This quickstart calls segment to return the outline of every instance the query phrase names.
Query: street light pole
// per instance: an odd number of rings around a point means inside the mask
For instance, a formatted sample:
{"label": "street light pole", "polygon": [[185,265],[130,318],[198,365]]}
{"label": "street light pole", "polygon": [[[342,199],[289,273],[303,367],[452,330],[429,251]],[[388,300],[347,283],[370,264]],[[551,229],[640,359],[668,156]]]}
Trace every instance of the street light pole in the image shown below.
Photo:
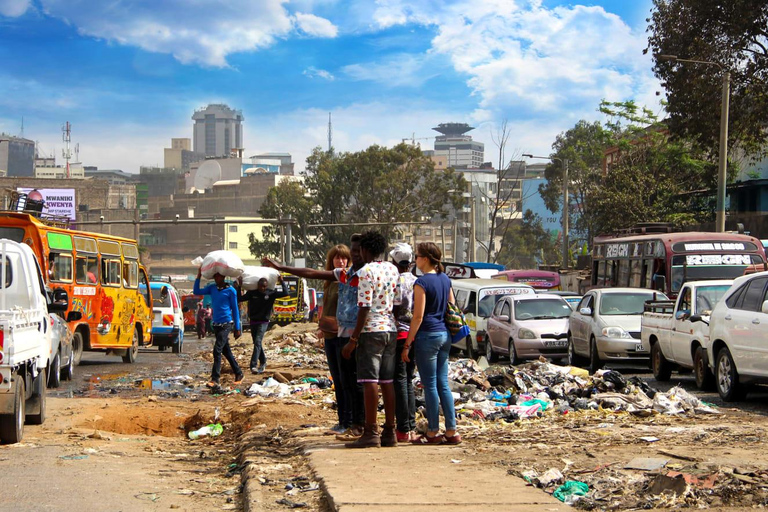
{"label": "street light pole", "polygon": [[561,267],[564,269],[569,269],[570,265],[569,242],[569,178],[568,159],[562,159],[558,157],[553,157],[535,156],[531,154],[522,154],[523,157],[535,159],[545,159],[555,161],[559,161],[563,169],[563,202],[562,221],[562,262]]}
{"label": "street light pole", "polygon": [[719,154],[718,173],[716,204],[716,232],[725,232],[725,208],[726,192],[727,170],[727,150],[730,86],[730,71],[717,62],[705,61],[690,59],[681,59],[674,55],[663,55],[657,55],[658,60],[665,61],[709,65],[717,66],[723,73],[720,124]]}

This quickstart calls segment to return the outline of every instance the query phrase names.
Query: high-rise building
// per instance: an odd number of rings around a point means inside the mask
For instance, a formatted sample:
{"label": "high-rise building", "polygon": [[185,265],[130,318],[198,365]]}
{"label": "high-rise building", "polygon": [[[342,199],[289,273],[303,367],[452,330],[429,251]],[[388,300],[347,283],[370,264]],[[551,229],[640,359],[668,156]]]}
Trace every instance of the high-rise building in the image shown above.
{"label": "high-rise building", "polygon": [[205,155],[193,152],[191,149],[191,139],[187,138],[171,138],[171,148],[164,148],[164,167],[174,169],[189,170],[191,164],[204,159]]}
{"label": "high-rise building", "polygon": [[435,137],[434,150],[434,156],[445,156],[447,159],[447,165],[456,169],[465,169],[469,168],[478,169],[482,166],[484,157],[484,143],[473,141],[471,136],[465,134],[475,128],[465,123],[442,123],[433,129],[443,135]]}
{"label": "high-rise building", "polygon": [[26,139],[3,134],[0,133],[0,170],[6,171],[6,176],[13,177],[34,177],[35,142],[31,140]]}
{"label": "high-rise building", "polygon": [[244,119],[241,111],[232,109],[227,104],[210,104],[206,107],[196,110],[192,117],[193,123],[193,140],[194,152],[203,154],[207,157],[222,157],[229,156],[232,149],[237,148],[242,148],[243,141],[242,130],[242,123]]}

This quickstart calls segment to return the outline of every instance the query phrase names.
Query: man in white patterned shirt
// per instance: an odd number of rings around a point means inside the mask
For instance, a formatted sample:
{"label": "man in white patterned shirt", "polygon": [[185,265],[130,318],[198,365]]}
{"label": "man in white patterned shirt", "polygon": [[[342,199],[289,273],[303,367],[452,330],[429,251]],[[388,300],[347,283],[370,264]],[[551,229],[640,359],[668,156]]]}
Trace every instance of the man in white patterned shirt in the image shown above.
{"label": "man in white patterned shirt", "polygon": [[[380,233],[371,231],[363,234],[360,240],[360,248],[365,265],[358,271],[358,311],[357,324],[349,341],[342,351],[344,357],[349,357],[355,348],[359,382],[364,385],[365,425],[363,436],[356,441],[345,445],[350,448],[360,448],[386,446],[396,446],[394,381],[397,328],[393,311],[395,303],[399,301],[399,271],[393,264],[381,260],[387,246],[386,239]],[[383,432],[379,435],[377,417],[379,387],[382,394],[386,418]]]}

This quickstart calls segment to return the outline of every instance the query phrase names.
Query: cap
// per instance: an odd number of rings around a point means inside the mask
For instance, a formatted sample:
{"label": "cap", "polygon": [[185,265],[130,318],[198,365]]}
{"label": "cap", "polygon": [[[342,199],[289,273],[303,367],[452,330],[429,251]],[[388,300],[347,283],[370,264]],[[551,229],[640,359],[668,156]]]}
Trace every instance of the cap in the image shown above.
{"label": "cap", "polygon": [[389,254],[393,261],[394,261],[398,264],[406,263],[410,263],[412,261],[413,253],[412,247],[408,243],[398,242]]}

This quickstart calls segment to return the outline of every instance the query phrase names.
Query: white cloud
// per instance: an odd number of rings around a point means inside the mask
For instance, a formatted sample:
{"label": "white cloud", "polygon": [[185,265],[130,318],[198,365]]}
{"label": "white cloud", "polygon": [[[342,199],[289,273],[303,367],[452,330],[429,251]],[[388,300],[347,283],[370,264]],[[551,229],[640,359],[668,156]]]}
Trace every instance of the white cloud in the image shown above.
{"label": "white cloud", "polygon": [[0,0],[0,16],[11,17],[18,17],[23,15],[31,6],[31,0]]}
{"label": "white cloud", "polygon": [[295,17],[298,28],[308,35],[316,37],[335,38],[338,33],[338,28],[328,20],[317,16],[313,14],[303,13],[296,13]]}
{"label": "white cloud", "polygon": [[353,80],[368,81],[373,81],[388,87],[403,86],[418,87],[438,73],[428,70],[429,56],[408,54],[390,55],[384,61],[353,64],[345,66],[341,69]]}
{"label": "white cloud", "polygon": [[311,78],[321,78],[326,80],[331,81],[335,80],[335,76],[327,70],[320,69],[310,66],[303,71],[302,74]]}
{"label": "white cloud", "polygon": [[298,27],[307,35],[315,37],[335,37],[337,29],[329,21],[311,14],[297,14],[294,18],[284,6],[288,0],[231,0],[227,2],[174,0],[130,0],[119,2],[84,0],[40,0],[46,14],[63,19],[77,28],[81,34],[141,48],[148,51],[171,54],[182,63],[221,67],[227,66],[227,56],[239,52],[254,51],[273,45],[277,39],[287,37]]}

